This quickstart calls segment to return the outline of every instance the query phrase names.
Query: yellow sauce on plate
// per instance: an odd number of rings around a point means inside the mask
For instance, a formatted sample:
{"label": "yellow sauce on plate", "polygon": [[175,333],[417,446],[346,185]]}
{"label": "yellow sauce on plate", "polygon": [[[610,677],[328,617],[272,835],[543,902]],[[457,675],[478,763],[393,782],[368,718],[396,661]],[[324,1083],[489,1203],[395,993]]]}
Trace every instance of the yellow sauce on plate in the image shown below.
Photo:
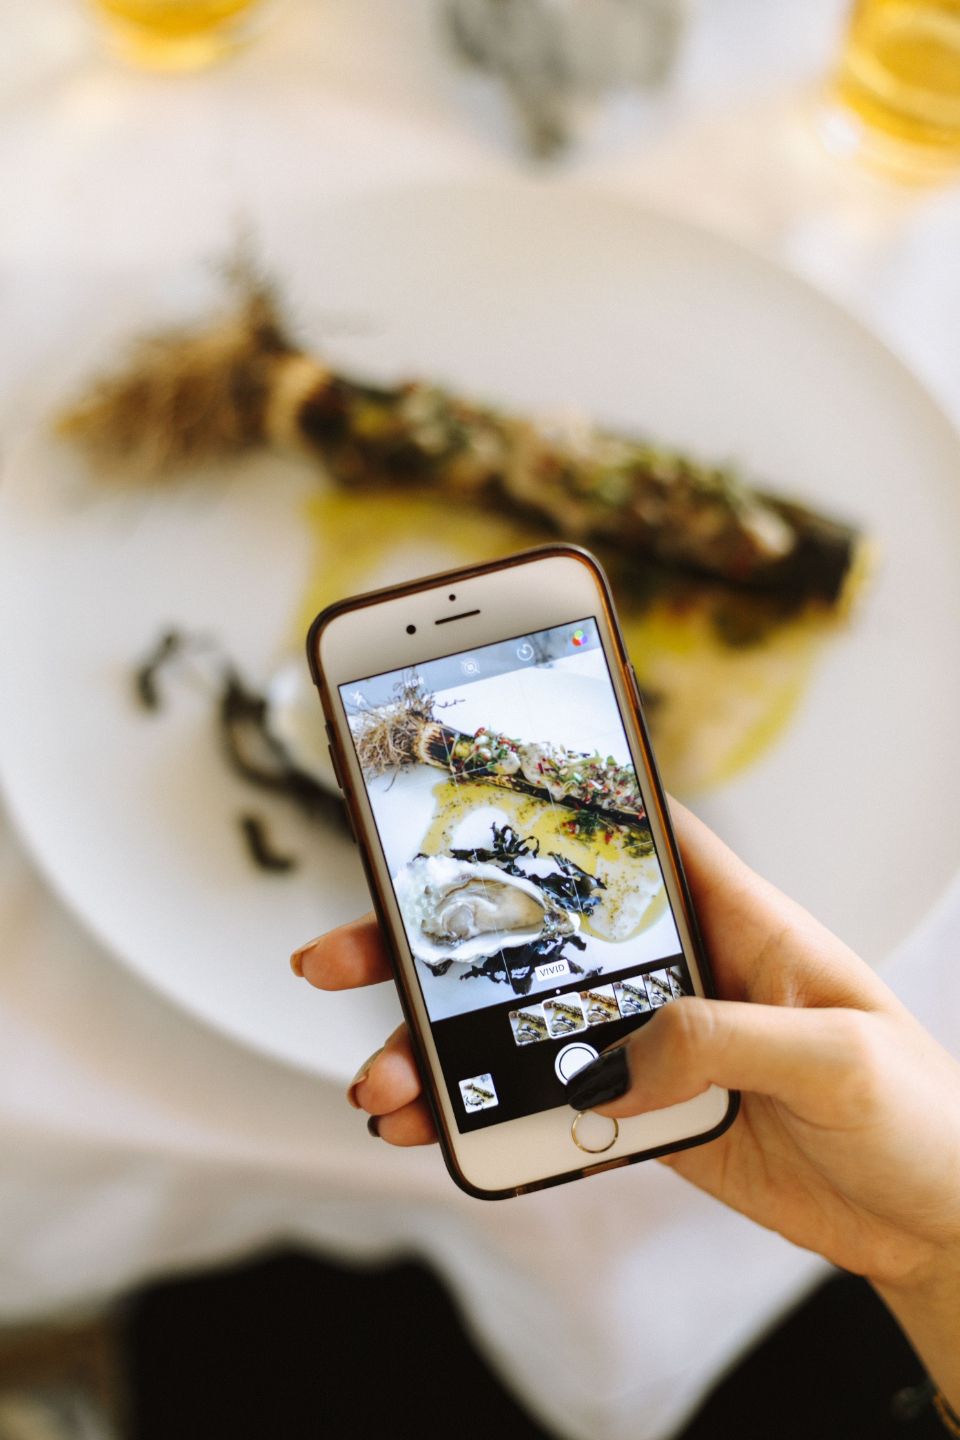
{"label": "yellow sauce on plate", "polygon": [[500,813],[491,816],[491,823],[509,824],[524,841],[538,841],[542,859],[558,853],[604,883],[605,888],[598,891],[599,903],[589,914],[581,915],[581,931],[602,940],[618,943],[632,938],[651,925],[665,910],[666,897],[656,856],[637,854],[628,829],[615,826],[583,838],[569,831],[574,814],[570,809],[484,782],[465,782],[442,779],[433,789],[436,805],[435,816],[419,847],[423,854],[433,855],[464,847],[456,832],[464,821],[483,806]]}
{"label": "yellow sauce on plate", "polygon": [[[654,699],[649,714],[660,766],[668,788],[682,796],[716,787],[749,766],[771,746],[787,726],[803,696],[819,647],[835,626],[829,617],[810,614],[783,622],[757,643],[734,648],[719,637],[705,608],[655,599],[641,607],[627,597],[618,600],[625,638],[642,687]],[[300,634],[319,609],[345,595],[476,560],[496,558],[544,540],[543,532],[491,513],[461,512],[451,505],[417,495],[346,494],[330,490],[309,503],[307,521],[315,538],[315,562],[300,618]]]}

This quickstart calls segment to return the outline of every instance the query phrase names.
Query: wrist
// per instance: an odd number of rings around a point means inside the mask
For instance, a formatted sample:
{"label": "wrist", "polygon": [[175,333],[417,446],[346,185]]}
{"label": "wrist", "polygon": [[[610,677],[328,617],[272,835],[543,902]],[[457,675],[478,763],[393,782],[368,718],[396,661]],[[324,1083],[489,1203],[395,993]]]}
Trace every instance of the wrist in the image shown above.
{"label": "wrist", "polygon": [[955,1242],[938,1250],[920,1276],[895,1284],[874,1282],[874,1287],[905,1333],[952,1410],[960,1414],[960,1237]]}

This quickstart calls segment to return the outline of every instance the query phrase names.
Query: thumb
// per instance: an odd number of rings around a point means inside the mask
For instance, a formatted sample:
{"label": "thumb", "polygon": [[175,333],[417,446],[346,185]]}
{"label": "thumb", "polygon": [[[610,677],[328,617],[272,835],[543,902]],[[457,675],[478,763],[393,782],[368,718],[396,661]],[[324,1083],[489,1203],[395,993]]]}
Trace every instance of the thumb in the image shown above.
{"label": "thumb", "polygon": [[577,1110],[600,1109],[606,1114],[622,1118],[693,1099],[712,1085],[771,1096],[812,1119],[828,1115],[834,1080],[850,1067],[850,1028],[864,1017],[853,1011],[803,1009],[686,997],[666,1005],[624,1043],[611,1047],[573,1077],[568,1087],[568,1103]]}

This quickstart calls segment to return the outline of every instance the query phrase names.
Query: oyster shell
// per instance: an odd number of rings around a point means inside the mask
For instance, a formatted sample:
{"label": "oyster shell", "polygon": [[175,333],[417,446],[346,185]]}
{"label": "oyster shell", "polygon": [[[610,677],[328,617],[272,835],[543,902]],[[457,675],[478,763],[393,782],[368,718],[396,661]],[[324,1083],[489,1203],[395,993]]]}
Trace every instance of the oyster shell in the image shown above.
{"label": "oyster shell", "polygon": [[457,859],[450,855],[420,856],[403,867],[393,879],[404,924],[414,955],[431,966],[448,961],[471,962],[506,948],[530,944],[544,936],[572,935],[580,926],[579,915],[567,911],[529,880],[508,874],[495,865]]}

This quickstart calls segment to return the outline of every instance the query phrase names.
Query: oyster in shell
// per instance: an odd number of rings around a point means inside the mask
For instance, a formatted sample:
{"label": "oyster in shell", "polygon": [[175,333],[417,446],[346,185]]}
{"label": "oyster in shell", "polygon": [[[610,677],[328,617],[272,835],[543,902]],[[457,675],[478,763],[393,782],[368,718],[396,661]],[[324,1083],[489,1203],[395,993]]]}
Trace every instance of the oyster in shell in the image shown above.
{"label": "oyster in shell", "polygon": [[430,966],[452,961],[471,962],[506,948],[529,944],[542,938],[569,936],[579,929],[580,917],[566,910],[531,881],[507,873],[495,865],[440,855],[418,857],[403,867],[394,878],[394,887],[413,954]]}

